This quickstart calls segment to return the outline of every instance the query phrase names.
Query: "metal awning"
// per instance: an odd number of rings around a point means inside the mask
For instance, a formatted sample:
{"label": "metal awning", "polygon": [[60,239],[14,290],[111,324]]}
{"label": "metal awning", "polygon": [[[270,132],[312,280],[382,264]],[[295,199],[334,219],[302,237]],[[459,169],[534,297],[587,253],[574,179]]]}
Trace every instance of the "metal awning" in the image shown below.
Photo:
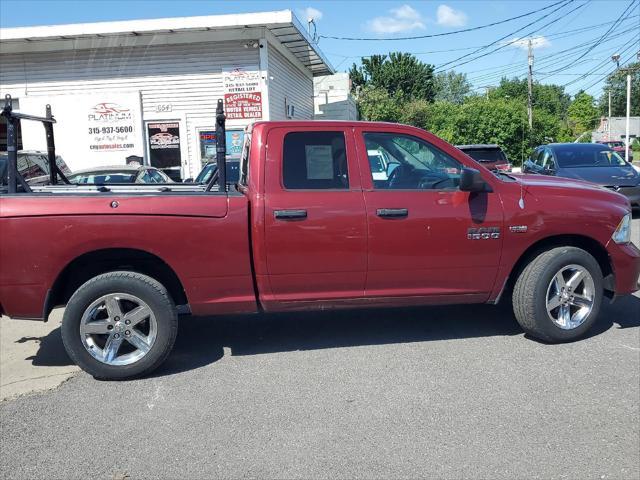
{"label": "metal awning", "polygon": [[171,43],[171,38],[180,34],[190,34],[196,42],[204,32],[237,32],[240,38],[248,29],[257,28],[266,30],[308,69],[315,76],[332,74],[336,71],[290,9],[280,11],[239,14],[156,19],[45,26],[9,28],[0,29],[0,53],[18,53],[34,51],[53,51],[74,48],[101,48],[95,41],[101,39],[111,40],[103,46],[113,46],[113,41],[120,37],[127,46],[132,46],[133,42],[143,41],[145,37],[153,37],[159,35],[167,35],[166,43]]}

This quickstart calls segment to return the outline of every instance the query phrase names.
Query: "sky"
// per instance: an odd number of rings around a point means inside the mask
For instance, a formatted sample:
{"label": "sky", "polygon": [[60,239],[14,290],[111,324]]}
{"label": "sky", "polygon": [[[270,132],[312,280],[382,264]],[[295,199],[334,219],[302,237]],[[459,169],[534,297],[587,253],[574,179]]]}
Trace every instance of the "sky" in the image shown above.
{"label": "sky", "polygon": [[[583,89],[596,97],[600,97],[605,76],[616,68],[610,57],[617,52],[621,55],[621,66],[636,60],[640,47],[640,0],[621,0],[419,1],[370,1],[189,0],[0,0],[0,28],[135,19],[224,14],[291,9],[304,25],[309,17],[314,19],[319,47],[337,71],[346,71],[364,56],[400,51],[413,53],[422,61],[435,65],[436,72],[452,70],[466,74],[477,92],[484,92],[486,87],[498,84],[502,76],[527,78],[527,39],[532,41],[534,61],[534,81],[564,85],[567,93],[574,94]],[[496,25],[467,32],[450,34],[459,30],[479,27],[536,11],[542,11]],[[397,38],[437,35],[429,38],[398,39]],[[330,37],[367,39],[363,41],[336,39]]]}

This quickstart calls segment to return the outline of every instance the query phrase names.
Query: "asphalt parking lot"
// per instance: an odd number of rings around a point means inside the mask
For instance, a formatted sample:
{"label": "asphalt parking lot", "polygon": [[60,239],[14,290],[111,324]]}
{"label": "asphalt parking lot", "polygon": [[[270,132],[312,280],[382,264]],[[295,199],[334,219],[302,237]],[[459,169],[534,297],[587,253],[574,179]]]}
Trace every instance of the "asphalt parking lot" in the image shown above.
{"label": "asphalt parking lot", "polygon": [[[187,319],[182,321],[175,350],[163,368],[150,378],[126,382],[99,382],[73,368],[61,347],[59,330],[54,322],[43,336],[3,330],[3,344],[33,349],[24,359],[14,348],[9,364],[2,348],[3,384],[9,368],[33,368],[50,382],[72,377],[53,390],[33,378],[17,378],[12,385],[29,385],[29,390],[45,390],[0,402],[0,478],[245,478],[595,478],[640,479],[640,294],[603,307],[598,322],[588,338],[571,344],[549,345],[525,337],[510,313],[492,306],[421,308],[330,313]],[[640,220],[633,221],[635,241],[640,244]]]}

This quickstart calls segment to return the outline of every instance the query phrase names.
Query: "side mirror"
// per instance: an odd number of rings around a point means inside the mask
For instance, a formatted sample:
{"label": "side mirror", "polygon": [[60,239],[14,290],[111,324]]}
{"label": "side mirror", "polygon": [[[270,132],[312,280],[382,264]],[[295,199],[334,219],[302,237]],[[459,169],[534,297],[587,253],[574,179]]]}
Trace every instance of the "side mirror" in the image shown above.
{"label": "side mirror", "polygon": [[188,178],[184,180],[183,179],[183,183],[193,183],[194,179],[193,181],[193,178]]}
{"label": "side mirror", "polygon": [[459,188],[461,191],[476,192],[491,192],[492,190],[489,184],[487,184],[480,174],[479,170],[464,167],[461,172]]}

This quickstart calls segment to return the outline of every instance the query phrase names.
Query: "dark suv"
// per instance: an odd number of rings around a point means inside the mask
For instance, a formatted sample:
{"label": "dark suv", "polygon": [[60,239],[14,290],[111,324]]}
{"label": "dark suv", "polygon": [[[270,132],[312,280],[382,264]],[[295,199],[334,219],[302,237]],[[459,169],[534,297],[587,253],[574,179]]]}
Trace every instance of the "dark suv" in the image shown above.
{"label": "dark suv", "polygon": [[490,170],[496,171],[511,172],[512,166],[508,160],[506,155],[498,145],[494,144],[476,144],[472,145],[457,145],[456,147],[472,158],[477,161]]}

